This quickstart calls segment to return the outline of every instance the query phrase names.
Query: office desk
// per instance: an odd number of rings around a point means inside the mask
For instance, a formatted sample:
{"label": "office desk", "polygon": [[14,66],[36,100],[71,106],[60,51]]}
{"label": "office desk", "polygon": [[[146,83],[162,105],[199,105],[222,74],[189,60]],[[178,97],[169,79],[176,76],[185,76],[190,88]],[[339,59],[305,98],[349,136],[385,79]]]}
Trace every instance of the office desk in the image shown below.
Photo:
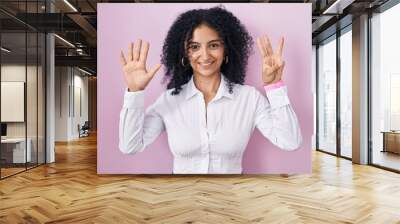
{"label": "office desk", "polygon": [[[30,138],[29,139],[28,137],[25,143],[25,139],[26,138],[8,138],[4,139],[1,139],[1,155],[2,159],[5,159],[7,163],[20,163],[31,162],[31,148],[32,142]],[[26,149],[26,154],[25,151],[25,144],[26,142],[28,143]],[[27,161],[24,160],[27,159]]]}
{"label": "office desk", "polygon": [[383,148],[382,152],[390,152],[398,154],[400,154],[400,132],[398,131],[394,132],[390,131],[384,131],[380,133],[383,133]]}

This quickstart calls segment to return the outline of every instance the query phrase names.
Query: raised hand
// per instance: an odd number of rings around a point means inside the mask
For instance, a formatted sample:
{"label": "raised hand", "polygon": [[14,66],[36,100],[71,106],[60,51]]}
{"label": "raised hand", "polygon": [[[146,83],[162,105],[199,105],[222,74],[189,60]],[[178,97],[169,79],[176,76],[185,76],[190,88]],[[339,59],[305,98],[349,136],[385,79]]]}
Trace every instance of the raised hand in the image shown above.
{"label": "raised hand", "polygon": [[161,66],[161,64],[158,64],[148,71],[146,68],[146,63],[149,47],[149,43],[138,39],[134,44],[130,42],[127,58],[126,58],[121,50],[120,61],[123,67],[123,71],[126,83],[128,87],[129,91],[137,91],[144,90],[150,81],[154,76]]}
{"label": "raised hand", "polygon": [[282,36],[277,50],[274,53],[269,39],[267,36],[257,37],[257,44],[262,57],[262,79],[265,85],[273,84],[281,80],[285,63],[282,58],[282,54],[284,42],[284,38]]}

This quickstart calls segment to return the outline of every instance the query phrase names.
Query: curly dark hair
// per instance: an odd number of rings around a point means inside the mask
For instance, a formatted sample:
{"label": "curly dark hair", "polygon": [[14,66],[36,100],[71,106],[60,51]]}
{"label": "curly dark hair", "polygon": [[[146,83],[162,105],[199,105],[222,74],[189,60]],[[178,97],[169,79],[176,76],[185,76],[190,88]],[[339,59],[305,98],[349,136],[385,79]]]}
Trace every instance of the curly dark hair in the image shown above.
{"label": "curly dark hair", "polygon": [[166,68],[165,79],[169,79],[167,89],[174,89],[171,94],[176,96],[182,89],[182,85],[186,84],[190,79],[193,73],[192,66],[182,66],[181,60],[188,61],[187,52],[185,48],[185,43],[191,39],[194,31],[199,26],[204,24],[215,30],[223,40],[225,49],[225,53],[229,58],[228,63],[224,63],[221,67],[221,71],[228,80],[228,84],[229,92],[232,94],[233,84],[244,84],[245,72],[249,56],[252,50],[253,42],[252,38],[246,29],[241,23],[239,19],[230,12],[220,6],[207,9],[196,9],[190,10],[179,15],[170,28],[164,41],[163,50],[161,57],[161,62]]}

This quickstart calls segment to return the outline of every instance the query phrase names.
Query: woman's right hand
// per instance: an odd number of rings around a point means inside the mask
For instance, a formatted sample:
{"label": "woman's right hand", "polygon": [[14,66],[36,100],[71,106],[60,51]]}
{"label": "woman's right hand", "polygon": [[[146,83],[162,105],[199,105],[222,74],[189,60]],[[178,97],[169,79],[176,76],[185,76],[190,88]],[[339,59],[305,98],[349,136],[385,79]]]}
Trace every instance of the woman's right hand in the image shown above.
{"label": "woman's right hand", "polygon": [[149,48],[149,43],[138,39],[134,44],[130,42],[127,58],[126,58],[121,50],[120,62],[123,67],[123,71],[126,83],[128,87],[129,91],[139,91],[144,90],[150,81],[154,76],[161,66],[161,64],[158,64],[148,71],[146,68],[146,64],[147,56]]}

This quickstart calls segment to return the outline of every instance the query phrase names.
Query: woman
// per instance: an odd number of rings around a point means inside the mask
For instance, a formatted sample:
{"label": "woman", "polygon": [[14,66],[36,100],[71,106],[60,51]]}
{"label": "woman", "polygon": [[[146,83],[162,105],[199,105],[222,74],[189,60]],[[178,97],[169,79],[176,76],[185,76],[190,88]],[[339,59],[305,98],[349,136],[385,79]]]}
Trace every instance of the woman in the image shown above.
{"label": "woman", "polygon": [[144,112],[144,89],[162,65],[158,64],[150,69],[146,70],[146,60],[150,43],[139,40],[131,43],[126,57],[121,51],[121,64],[128,89],[125,94],[123,107],[120,115],[119,146],[122,153],[131,154],[143,151],[147,145],[151,144],[163,131],[167,131],[169,147],[174,157],[173,173],[190,173],[203,174],[207,173],[238,174],[242,172],[242,156],[255,127],[274,144],[285,150],[293,150],[299,147],[302,140],[296,116],[287,97],[287,89],[281,79],[284,67],[282,55],[284,41],[282,37],[277,51],[273,52],[271,45],[267,37],[256,38],[262,58],[262,79],[265,85],[266,97],[253,87],[244,85],[245,71],[249,55],[252,48],[252,39],[245,28],[233,14],[219,6],[214,8],[190,10],[180,15],[170,28],[163,46],[162,63],[166,69],[166,77],[169,81],[166,91]]}

